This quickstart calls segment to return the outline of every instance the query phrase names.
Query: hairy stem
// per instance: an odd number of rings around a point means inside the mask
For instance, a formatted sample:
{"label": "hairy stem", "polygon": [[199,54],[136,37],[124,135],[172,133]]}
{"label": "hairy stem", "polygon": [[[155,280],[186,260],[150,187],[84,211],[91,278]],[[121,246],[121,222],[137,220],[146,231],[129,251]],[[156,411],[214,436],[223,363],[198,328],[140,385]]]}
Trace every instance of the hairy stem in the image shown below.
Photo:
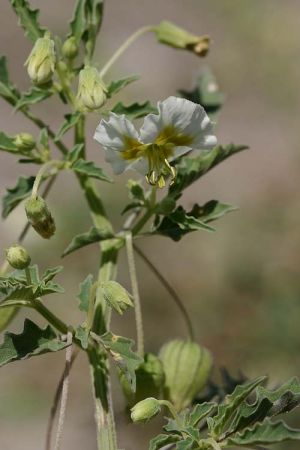
{"label": "hairy stem", "polygon": [[133,247],[136,252],[143,260],[147,264],[150,269],[163,285],[170,295],[179,309],[186,324],[186,325],[190,340],[194,340],[194,334],[192,322],[190,317],[184,305],[184,303],[178,295],[174,288],[170,284],[162,274],[142,251],[141,249],[134,244]]}
{"label": "hairy stem", "polygon": [[134,307],[136,324],[137,340],[137,352],[142,358],[144,355],[144,339],[143,322],[141,304],[138,285],[136,269],[133,247],[132,236],[131,232],[126,233],[126,242],[127,258],[130,277],[132,290],[132,294],[134,299]]}

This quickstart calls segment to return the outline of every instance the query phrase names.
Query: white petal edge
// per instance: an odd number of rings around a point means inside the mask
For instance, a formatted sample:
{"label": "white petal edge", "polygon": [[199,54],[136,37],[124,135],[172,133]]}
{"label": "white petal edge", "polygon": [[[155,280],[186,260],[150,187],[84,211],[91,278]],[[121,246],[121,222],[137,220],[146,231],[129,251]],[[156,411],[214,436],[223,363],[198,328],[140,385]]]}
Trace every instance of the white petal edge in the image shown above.
{"label": "white petal edge", "polygon": [[113,149],[116,151],[124,151],[124,137],[129,137],[138,140],[139,136],[137,131],[132,123],[123,115],[118,115],[114,113],[110,113],[109,119],[107,120],[102,119],[97,127],[94,135],[94,139],[107,149]]}

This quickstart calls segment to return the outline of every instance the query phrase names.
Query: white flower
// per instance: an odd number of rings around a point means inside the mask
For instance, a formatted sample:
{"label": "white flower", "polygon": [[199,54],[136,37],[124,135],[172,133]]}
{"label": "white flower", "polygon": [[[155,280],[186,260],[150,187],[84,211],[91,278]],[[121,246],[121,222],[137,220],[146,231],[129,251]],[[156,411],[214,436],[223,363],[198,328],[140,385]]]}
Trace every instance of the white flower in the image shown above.
{"label": "white flower", "polygon": [[138,133],[134,126],[125,116],[112,113],[107,121],[102,119],[96,130],[94,137],[104,148],[106,155],[106,160],[111,163],[115,173],[122,173],[125,169],[132,168],[143,174],[151,185],[165,186],[165,177],[169,174],[173,182],[176,175],[175,168],[170,165],[170,161],[194,149],[212,149],[218,141],[213,133],[213,125],[202,106],[182,98],[170,97],[158,104],[158,114],[150,114],[145,117],[143,125]]}

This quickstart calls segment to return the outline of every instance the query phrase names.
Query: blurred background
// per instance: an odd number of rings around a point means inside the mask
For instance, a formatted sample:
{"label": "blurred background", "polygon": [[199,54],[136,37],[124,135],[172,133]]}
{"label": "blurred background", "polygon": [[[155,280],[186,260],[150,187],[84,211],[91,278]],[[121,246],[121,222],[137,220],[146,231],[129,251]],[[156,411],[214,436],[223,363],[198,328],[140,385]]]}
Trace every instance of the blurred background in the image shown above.
{"label": "blurred background", "polygon": [[[240,368],[248,377],[269,374],[273,386],[300,372],[300,334],[299,329],[300,307],[300,184],[299,127],[300,31],[299,24],[300,4],[293,0],[221,0],[107,0],[104,21],[94,61],[100,67],[129,34],[141,26],[168,19],[196,34],[209,34],[213,41],[211,52],[203,61],[188,53],[157,45],[152,35],[143,37],[126,53],[109,74],[112,79],[135,73],[142,75],[140,81],[128,87],[119,98],[126,103],[150,99],[153,103],[175,93],[177,89],[191,89],[200,71],[210,66],[227,97],[220,115],[217,135],[220,143],[248,144],[251,149],[228,159],[186,192],[181,202],[188,208],[195,202],[204,203],[213,198],[236,205],[240,209],[217,222],[217,233],[192,233],[176,244],[166,238],[154,237],[141,242],[140,246],[182,297],[193,319],[198,341],[209,348],[215,356],[215,378],[220,366],[225,366],[235,375]],[[0,370],[0,450],[42,449],[49,411],[56,385],[64,365],[64,353],[57,353],[6,366]],[[41,269],[61,264],[60,256],[72,236],[89,228],[91,219],[73,174],[64,174],[58,180],[48,199],[57,221],[57,233],[51,241],[42,241],[32,230],[24,243]],[[184,324],[170,297],[141,260],[137,259],[144,314],[147,351],[156,352],[166,339],[185,336]],[[70,398],[63,441],[64,449],[96,449],[92,401],[87,362],[81,355],[72,373]],[[67,295],[47,298],[47,305],[76,325],[83,319],[76,307],[78,284],[90,273],[96,274],[98,261],[97,246],[93,245],[64,259],[65,271],[60,277]],[[24,38],[8,0],[2,0],[0,7],[0,54],[8,55],[11,77],[24,91],[30,84],[23,65],[31,48],[30,42]],[[114,395],[120,447],[127,450],[147,449],[147,443],[161,424],[159,418],[150,426],[132,426],[123,416],[124,403],[119,388],[115,382]],[[32,5],[41,8],[40,21],[56,35],[64,36],[75,4],[74,0],[31,0]],[[127,197],[123,176],[113,185],[98,184],[116,226],[121,224],[120,212]],[[38,134],[33,125],[1,100],[0,114],[1,129],[9,134],[25,131]],[[24,224],[23,206],[17,208],[1,226],[1,255],[6,246],[15,241]],[[1,158],[1,196],[6,188],[14,186],[20,170],[14,157],[2,153]],[[58,101],[52,99],[34,110],[57,131],[65,110]],[[121,320],[114,320],[112,327],[116,333],[135,337],[133,316],[130,312]],[[96,114],[89,118],[89,158],[102,163],[102,152],[91,138],[99,118]],[[128,273],[125,256],[121,254],[118,280],[129,288]],[[21,331],[25,313],[21,313],[10,326],[11,331]],[[299,427],[300,416],[295,412],[290,423]],[[296,449],[298,444],[284,444],[280,449]],[[32,168],[22,165],[23,174],[32,174]],[[36,322],[43,323],[36,315],[32,314]]]}

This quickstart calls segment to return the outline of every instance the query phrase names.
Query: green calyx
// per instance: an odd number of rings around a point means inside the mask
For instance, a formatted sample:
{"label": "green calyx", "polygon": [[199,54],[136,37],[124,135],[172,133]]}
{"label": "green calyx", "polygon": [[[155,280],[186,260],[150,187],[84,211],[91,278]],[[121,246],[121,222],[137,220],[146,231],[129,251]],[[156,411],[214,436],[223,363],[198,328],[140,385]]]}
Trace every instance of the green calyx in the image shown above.
{"label": "green calyx", "polygon": [[37,233],[43,238],[48,239],[54,235],[56,229],[54,220],[48,207],[45,201],[42,197],[38,196],[33,198],[29,198],[25,204],[25,209],[28,220]]}
{"label": "green calyx", "polygon": [[29,152],[35,148],[36,142],[33,136],[29,133],[24,132],[17,134],[14,138],[14,143],[18,149],[22,151]]}
{"label": "green calyx", "polygon": [[25,269],[30,265],[31,259],[26,249],[18,244],[17,244],[10,247],[6,250],[6,258],[8,262],[14,269],[21,270]]}
{"label": "green calyx", "polygon": [[164,391],[164,397],[172,403],[177,411],[180,411],[191,404],[196,395],[203,389],[208,380],[212,368],[213,362],[211,354],[207,349],[200,346],[194,342],[182,340],[173,340],[163,346],[159,354],[159,356],[163,364],[164,370],[166,375],[166,379]]}
{"label": "green calyx", "polygon": [[161,406],[159,400],[151,397],[143,400],[139,402],[132,408],[131,409],[131,418],[133,422],[147,422],[152,418],[156,416],[161,410]]}
{"label": "green calyx", "polygon": [[54,41],[50,38],[50,34],[46,33],[44,37],[37,39],[33,48],[26,62],[28,74],[33,83],[37,85],[43,85],[49,82],[52,78],[55,68],[56,57],[55,52],[55,46]]}

